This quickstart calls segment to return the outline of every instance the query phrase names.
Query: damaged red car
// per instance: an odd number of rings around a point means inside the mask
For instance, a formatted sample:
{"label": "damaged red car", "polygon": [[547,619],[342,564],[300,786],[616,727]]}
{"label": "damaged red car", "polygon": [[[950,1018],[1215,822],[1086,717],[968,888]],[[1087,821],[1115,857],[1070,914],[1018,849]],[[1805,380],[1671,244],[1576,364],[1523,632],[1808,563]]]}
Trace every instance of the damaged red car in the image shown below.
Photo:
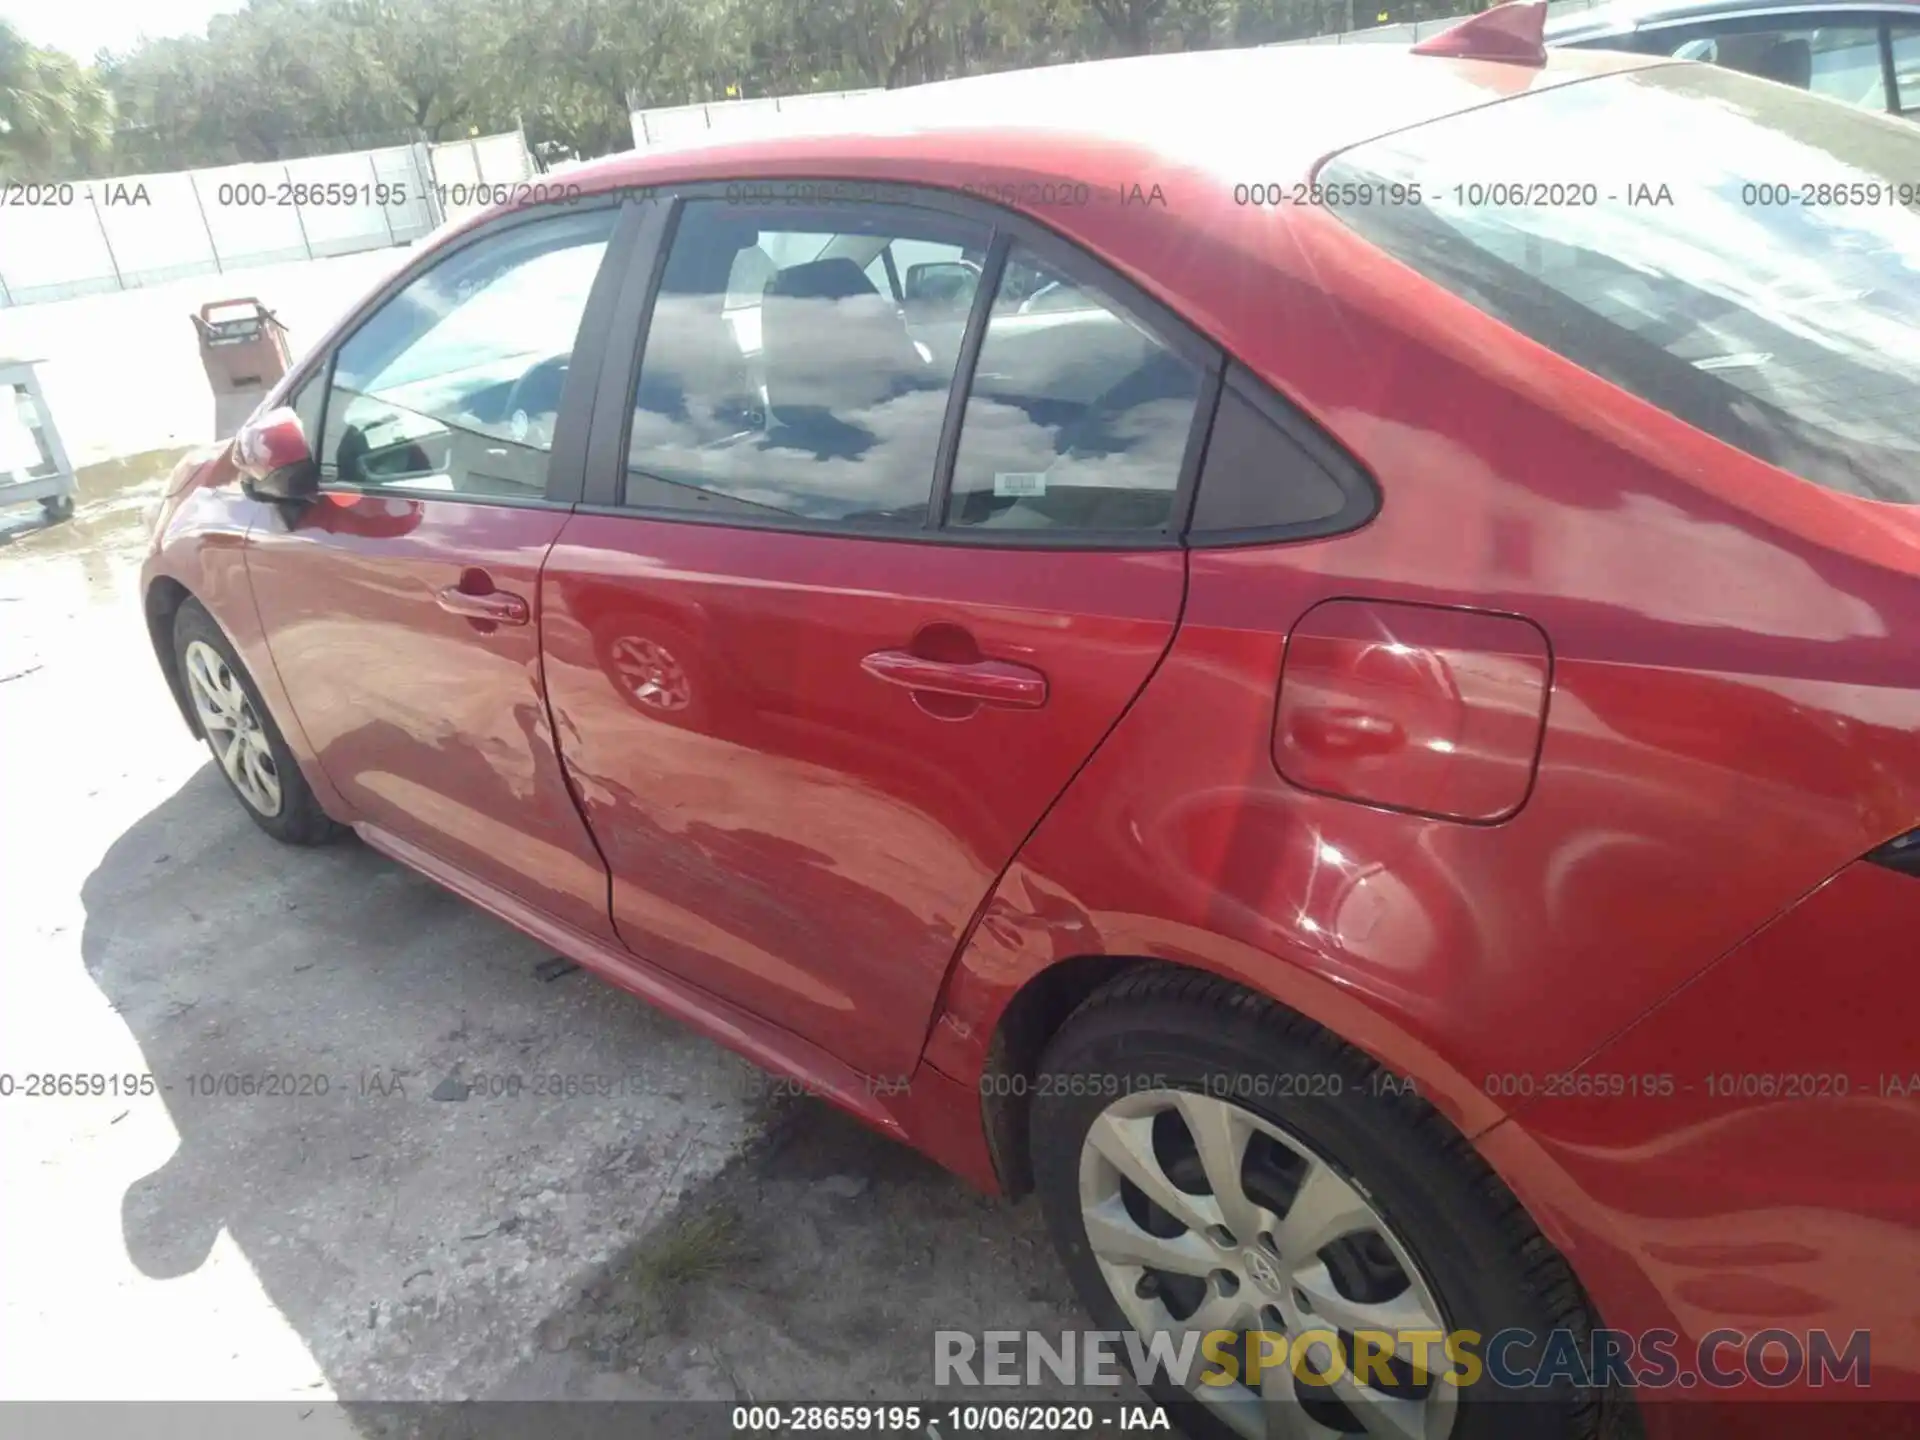
{"label": "damaged red car", "polygon": [[[1655,1434],[1711,1434],[1701,1400],[1833,1396],[1778,1353],[1871,1334],[1871,1397],[1920,1396],[1920,1105],[1908,1097],[1920,948],[1920,130],[1736,72],[1657,57],[1543,50],[1508,16],[1422,48],[1282,48],[1115,61],[933,85],[844,106],[837,128],[612,158],[426,246],[304,358],[230,447],[175,474],[144,571],[145,611],[166,683],[260,829],[295,845],[353,833],[592,970],[998,1193],[1037,1192],[1065,1265],[1102,1328],[1299,1342],[1298,1362],[1154,1387],[1196,1433],[1453,1437],[1590,1435],[1617,1403]],[[1670,1336],[1665,1384],[1637,1352],[1610,1386],[1524,1369],[1557,1335]],[[1425,1332],[1474,1336],[1482,1368],[1535,1375],[1524,1398],[1421,1360]]]}

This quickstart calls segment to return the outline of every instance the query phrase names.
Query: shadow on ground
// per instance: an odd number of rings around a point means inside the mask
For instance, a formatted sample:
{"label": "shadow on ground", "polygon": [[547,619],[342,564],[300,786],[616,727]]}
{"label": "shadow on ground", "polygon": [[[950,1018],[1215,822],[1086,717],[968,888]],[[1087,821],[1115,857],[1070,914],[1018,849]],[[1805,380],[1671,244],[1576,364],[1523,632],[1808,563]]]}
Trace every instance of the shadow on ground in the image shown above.
{"label": "shadow on ground", "polygon": [[577,1305],[553,1315],[542,1328],[543,1349],[569,1348],[603,1370],[625,1374],[661,1395],[738,1400],[925,1400],[932,1392],[935,1329],[1060,1329],[1086,1323],[1044,1231],[1038,1207],[985,1198],[927,1160],[817,1100],[787,1102],[763,1138],[682,1204],[674,1222],[628,1250],[585,1288]]}
{"label": "shadow on ground", "polygon": [[[928,1400],[936,1329],[1058,1331],[1084,1324],[1033,1205],[986,1199],[921,1157],[814,1100],[767,1103],[768,1077],[582,971],[551,978],[553,956],[450,894],[353,842],[303,852],[260,837],[210,764],[114,842],[83,887],[85,966],[136,1037],[180,1140],[170,1159],[129,1186],[121,1207],[127,1253],[148,1278],[179,1278],[205,1263],[220,1231],[228,1231],[339,1397],[391,1434],[392,1400]],[[524,1092],[540,1076],[611,1077],[615,1096],[535,1097]],[[436,1428],[431,1410],[403,1411],[414,1434],[470,1433],[471,1413]]]}
{"label": "shadow on ground", "polygon": [[[45,624],[20,634],[35,710],[73,717],[65,745],[114,754],[118,772],[48,771],[34,792],[48,808],[143,779],[158,801],[128,825],[136,807],[82,806],[72,820],[101,858],[79,882],[83,966],[137,1045],[159,1093],[90,1112],[117,1126],[133,1108],[164,1104],[175,1142],[158,1126],[130,1166],[87,1171],[114,1186],[124,1247],[139,1278],[169,1282],[220,1262],[224,1231],[274,1308],[314,1361],[294,1382],[334,1392],[364,1422],[394,1402],[613,1399],[927,1401],[937,1329],[1058,1331],[1085,1324],[1032,1206],[982,1198],[930,1163],[812,1100],[769,1105],[770,1077],[356,841],[307,851],[272,844],[247,819],[209,762],[168,792],[188,741],[156,676],[122,699],[123,669],[151,664],[128,579],[139,538],[128,517],[158,496],[161,457],[146,457],[96,485],[77,520],[19,546],[40,568],[17,572]],[[154,1343],[195,1352],[202,1318],[184,1291],[144,1293],[179,1329]],[[242,1360],[234,1358],[235,1393],[261,1394]],[[48,1137],[52,1147],[98,1143],[79,1129]],[[117,1303],[105,1288],[59,1307]],[[53,926],[30,900],[19,919]]]}
{"label": "shadow on ground", "polygon": [[648,1232],[685,1188],[716,1172],[757,1131],[749,1067],[636,1001],[564,966],[531,940],[353,841],[305,851],[273,845],[247,820],[210,764],[113,842],[83,886],[85,968],[136,1039],[180,1139],[172,1156],[128,1188],[121,1207],[127,1255],[147,1278],[170,1279],[198,1270],[225,1229],[341,1399],[418,1400],[484,1395],[523,1358],[535,1328],[589,1273]]}
{"label": "shadow on ground", "polygon": [[617,1256],[539,1327],[539,1352],[495,1396],[520,1402],[561,1395],[577,1401],[695,1401],[707,1404],[439,1407],[407,1412],[355,1407],[369,1434],[417,1440],[502,1440],[534,1432],[585,1439],[642,1434],[662,1440],[726,1435],[733,1405],[804,1402],[920,1405],[930,1419],[947,1403],[1143,1402],[1137,1389],[1026,1385],[990,1389],[933,1383],[935,1331],[1039,1330],[1057,1347],[1062,1333],[1089,1325],[1047,1240],[1037,1204],[988,1200],[921,1157],[817,1100],[783,1102],[762,1137],[718,1175],[685,1197],[670,1222]]}

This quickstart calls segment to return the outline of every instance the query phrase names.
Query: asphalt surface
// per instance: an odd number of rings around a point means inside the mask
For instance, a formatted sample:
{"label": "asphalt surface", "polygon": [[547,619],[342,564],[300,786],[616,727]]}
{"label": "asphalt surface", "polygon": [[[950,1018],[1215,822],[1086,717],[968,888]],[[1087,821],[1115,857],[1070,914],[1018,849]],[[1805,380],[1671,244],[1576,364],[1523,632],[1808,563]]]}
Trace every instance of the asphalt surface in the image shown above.
{"label": "asphalt surface", "polygon": [[[11,1394],[258,1397],[329,1393],[392,1398],[478,1394],[517,1360],[530,1330],[569,1295],[577,1273],[616,1254],[757,1132],[747,1066],[582,972],[555,973],[551,953],[354,842],[308,853],[274,846],[245,818],[170,703],[145,640],[133,588],[146,480],[85,504],[78,519],[0,550],[0,783],[8,824],[0,946],[8,960],[0,1026],[6,1208],[5,1385]],[[28,1097],[31,1076],[104,1076],[107,1095]]]}
{"label": "asphalt surface", "polygon": [[135,587],[145,526],[170,454],[88,472],[74,520],[42,529],[38,507],[0,514],[0,956],[0,1186],[6,1223],[0,1227],[0,1399],[465,1399],[918,1397],[931,1380],[934,1328],[1057,1328],[1082,1323],[1031,1204],[1008,1208],[811,1101],[775,1107],[767,1076],[353,840],[317,851],[280,848],[254,829],[173,707],[148,647]]}

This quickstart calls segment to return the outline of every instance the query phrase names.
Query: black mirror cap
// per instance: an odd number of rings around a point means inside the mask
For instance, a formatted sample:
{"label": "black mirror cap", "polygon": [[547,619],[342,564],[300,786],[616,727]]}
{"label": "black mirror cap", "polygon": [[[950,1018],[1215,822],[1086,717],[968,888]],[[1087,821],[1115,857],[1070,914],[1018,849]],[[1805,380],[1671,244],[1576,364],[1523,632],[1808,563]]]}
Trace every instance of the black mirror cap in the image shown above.
{"label": "black mirror cap", "polygon": [[1920,876],[1920,830],[1915,830],[1892,840],[1870,852],[1865,858],[1872,863],[1910,875]]}
{"label": "black mirror cap", "polygon": [[980,279],[980,270],[963,262],[927,262],[909,266],[904,279],[903,292],[907,303],[952,305],[956,308],[970,304]]}
{"label": "black mirror cap", "polygon": [[309,459],[277,467],[261,476],[243,478],[242,488],[250,497],[275,502],[305,503],[312,500],[319,492],[319,467]]}

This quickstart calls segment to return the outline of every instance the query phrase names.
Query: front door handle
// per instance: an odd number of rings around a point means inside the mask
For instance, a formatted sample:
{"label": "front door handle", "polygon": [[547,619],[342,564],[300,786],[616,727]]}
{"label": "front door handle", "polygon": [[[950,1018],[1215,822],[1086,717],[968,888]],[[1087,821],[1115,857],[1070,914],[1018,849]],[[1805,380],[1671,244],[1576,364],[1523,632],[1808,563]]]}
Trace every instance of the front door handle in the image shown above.
{"label": "front door handle", "polygon": [[494,589],[478,594],[454,584],[443,588],[436,593],[436,601],[442,609],[469,619],[507,625],[524,625],[529,622],[530,608],[524,596]]}
{"label": "front door handle", "polygon": [[883,650],[867,655],[862,661],[863,670],[878,680],[916,691],[943,695],[1011,708],[1039,708],[1047,702],[1048,686],[1044,673],[1017,663],[987,659],[969,662],[952,662],[927,659],[902,650]]}

